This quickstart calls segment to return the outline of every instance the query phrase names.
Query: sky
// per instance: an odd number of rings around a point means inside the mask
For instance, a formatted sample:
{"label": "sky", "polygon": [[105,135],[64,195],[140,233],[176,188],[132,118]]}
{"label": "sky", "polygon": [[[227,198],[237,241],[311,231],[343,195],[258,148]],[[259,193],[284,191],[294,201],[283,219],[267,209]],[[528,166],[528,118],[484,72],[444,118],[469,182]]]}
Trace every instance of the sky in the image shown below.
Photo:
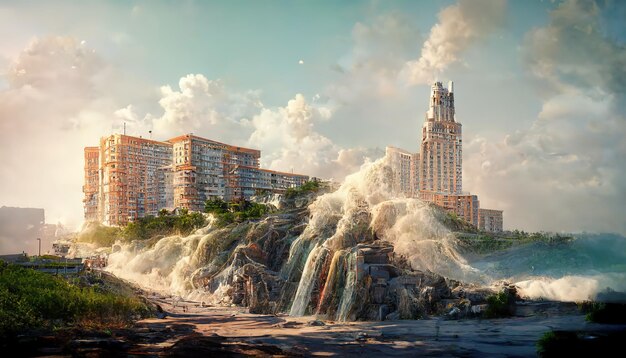
{"label": "sky", "polygon": [[488,0],[428,1],[0,1],[0,145],[0,205],[45,208],[47,222],[78,226],[82,219],[83,147],[97,145],[100,136],[121,131],[125,122],[128,134],[164,140],[187,132],[228,143],[261,149],[263,167],[340,180],[366,162],[382,156],[387,145],[418,152],[430,86],[434,80],[455,81],[456,115],[464,130],[463,190],[478,195],[482,207],[504,210],[505,229],[566,232],[592,231],[626,233],[626,2],[617,0],[595,1],[574,0],[554,1]]}

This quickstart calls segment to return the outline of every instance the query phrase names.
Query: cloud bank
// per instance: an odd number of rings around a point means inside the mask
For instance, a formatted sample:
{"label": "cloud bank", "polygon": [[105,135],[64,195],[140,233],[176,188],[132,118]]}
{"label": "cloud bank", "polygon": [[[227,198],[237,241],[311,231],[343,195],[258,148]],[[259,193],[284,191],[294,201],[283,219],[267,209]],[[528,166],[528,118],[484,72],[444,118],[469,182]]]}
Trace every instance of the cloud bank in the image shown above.
{"label": "cloud bank", "polygon": [[83,183],[83,147],[92,144],[101,134],[111,131],[112,119],[105,114],[110,113],[118,106],[105,93],[105,88],[115,88],[107,83],[111,78],[112,71],[94,51],[75,39],[67,37],[44,37],[32,41],[11,63],[6,76],[8,87],[0,92],[0,141],[2,145],[0,152],[0,195],[5,205],[47,208],[45,221],[52,223],[69,218],[76,218],[81,212],[80,204],[82,200],[80,189]]}
{"label": "cloud bank", "polygon": [[621,214],[626,200],[626,118],[623,111],[626,88],[626,47],[604,33],[602,14],[612,9],[600,7],[596,2],[570,0],[563,2],[550,13],[550,22],[545,26],[530,31],[527,35],[522,49],[525,62],[544,98],[542,109],[530,128],[506,135],[501,141],[493,143],[479,137],[467,141],[464,169],[468,187],[480,194],[483,200],[504,209],[508,227],[523,227],[536,230],[559,230],[616,231],[622,234],[626,233],[626,222]]}

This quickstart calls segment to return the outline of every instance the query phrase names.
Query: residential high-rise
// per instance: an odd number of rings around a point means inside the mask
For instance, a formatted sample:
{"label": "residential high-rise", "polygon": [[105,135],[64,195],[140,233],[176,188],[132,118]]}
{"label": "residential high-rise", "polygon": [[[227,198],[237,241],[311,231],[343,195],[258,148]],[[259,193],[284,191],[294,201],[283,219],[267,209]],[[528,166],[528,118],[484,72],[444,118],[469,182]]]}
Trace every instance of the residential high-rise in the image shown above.
{"label": "residential high-rise", "polygon": [[309,180],[309,176],[261,169],[259,165],[260,151],[226,144],[188,134],[162,142],[117,134],[100,139],[100,147],[85,147],[85,177],[84,194],[85,220],[98,221],[108,225],[123,225],[138,218],[157,214],[160,209],[183,208],[194,211],[202,211],[206,200],[216,198],[232,201],[249,199],[261,191],[283,192],[289,188],[300,186]]}
{"label": "residential high-rise", "polygon": [[123,225],[140,217],[157,214],[159,210],[167,205],[167,186],[171,185],[166,174],[170,169],[172,162],[172,147],[170,143],[157,141],[118,134],[114,134],[100,139],[99,159],[98,213],[97,220],[107,225]]}
{"label": "residential high-rise", "polygon": [[226,144],[188,134],[167,140],[173,145],[173,184],[174,206],[191,210],[199,211],[203,210],[205,201],[212,198],[221,198],[230,201],[241,198],[248,198],[256,193],[254,188],[248,185],[249,181],[245,180],[246,171],[240,168],[246,167],[259,168],[260,151]]}
{"label": "residential high-rise", "polygon": [[84,204],[84,216],[87,221],[91,221],[98,220],[98,209],[99,163],[100,151],[99,147],[84,147],[84,164],[85,162],[84,171],[84,184],[83,188],[84,198],[83,200]]}
{"label": "residential high-rise", "polygon": [[462,193],[462,131],[461,124],[455,120],[455,111],[453,85],[451,80],[447,89],[443,87],[441,82],[436,82],[432,85],[429,106],[422,128],[421,157],[419,170],[420,174],[419,184],[420,190],[440,193],[457,194]]}
{"label": "residential high-rise", "polygon": [[393,184],[393,188],[394,192],[402,194],[407,197],[413,197],[416,193],[416,188],[415,184],[418,173],[415,169],[415,165],[419,157],[419,153],[411,153],[402,149],[388,146],[386,149],[386,155],[389,159],[394,177]]}
{"label": "residential high-rise", "polygon": [[479,211],[478,225],[479,229],[489,232],[503,232],[503,210],[498,210],[486,209],[480,208]]}
{"label": "residential high-rise", "polygon": [[[388,146],[386,152],[394,176],[393,181],[394,189],[408,197],[413,197],[430,202],[454,213],[458,216],[478,227],[480,223],[479,201],[477,196],[462,191],[462,124],[456,121],[453,82],[450,81],[446,89],[441,82],[435,82],[431,87],[429,106],[422,128],[422,137],[419,154]],[[502,211],[484,209],[483,217],[492,224],[482,225],[483,230],[498,232],[502,230]]]}

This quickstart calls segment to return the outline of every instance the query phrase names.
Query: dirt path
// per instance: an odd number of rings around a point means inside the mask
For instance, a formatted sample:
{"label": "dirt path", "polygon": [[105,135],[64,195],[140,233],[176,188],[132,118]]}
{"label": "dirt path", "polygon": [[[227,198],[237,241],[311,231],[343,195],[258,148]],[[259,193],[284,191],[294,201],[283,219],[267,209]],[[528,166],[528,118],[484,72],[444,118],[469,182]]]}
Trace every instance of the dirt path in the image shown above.
{"label": "dirt path", "polygon": [[[138,322],[136,326],[156,332],[181,332],[148,350],[158,354],[156,350],[171,347],[170,352],[187,354],[203,352],[211,347],[216,348],[218,341],[222,348],[239,346],[249,349],[236,351],[242,354],[252,353],[255,347],[262,349],[254,355],[278,354],[292,356],[366,356],[370,357],[416,355],[439,356],[536,356],[536,341],[546,332],[552,329],[586,331],[626,330],[626,325],[612,326],[595,324],[586,322],[583,315],[577,314],[526,317],[488,320],[461,320],[457,321],[436,319],[412,321],[357,322],[342,323],[317,321],[312,317],[297,317],[248,314],[244,308],[202,307],[196,302],[178,301],[154,295],[151,299],[170,314],[164,319],[149,319]],[[180,341],[181,336],[189,338]]]}

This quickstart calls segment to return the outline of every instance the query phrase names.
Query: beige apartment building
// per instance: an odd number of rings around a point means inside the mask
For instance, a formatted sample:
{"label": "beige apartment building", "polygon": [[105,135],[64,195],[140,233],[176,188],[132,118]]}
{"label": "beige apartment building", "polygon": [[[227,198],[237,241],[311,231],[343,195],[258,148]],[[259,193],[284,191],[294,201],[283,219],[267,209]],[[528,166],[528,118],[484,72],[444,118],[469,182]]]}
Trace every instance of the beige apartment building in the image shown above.
{"label": "beige apartment building", "polygon": [[85,183],[83,187],[85,216],[86,221],[97,221],[109,225],[124,225],[138,218],[157,214],[160,209],[184,208],[194,211],[203,211],[205,201],[214,198],[221,198],[227,201],[248,199],[261,191],[283,192],[289,188],[300,186],[309,180],[309,176],[261,169],[259,164],[260,150],[235,146],[188,134],[176,137],[163,142],[117,134],[100,139],[100,147],[85,147]]}
{"label": "beige apartment building", "polygon": [[86,147],[84,150],[84,184],[83,189],[84,197],[83,201],[84,205],[84,217],[89,221],[98,219],[98,204],[99,182],[99,167],[100,147]]}
{"label": "beige apartment building", "polygon": [[[157,214],[160,209],[167,206],[167,187],[172,185],[166,180],[171,164],[172,151],[169,143],[119,134],[116,134],[101,138],[99,147],[85,147],[85,176],[86,180],[84,188],[85,198],[85,219],[89,221],[98,221],[108,225],[123,225],[140,217]],[[93,159],[97,150],[98,160]],[[97,171],[97,177],[93,174]]]}
{"label": "beige apartment building", "polygon": [[485,231],[490,232],[498,233],[503,231],[503,211],[501,210],[486,209],[480,208],[478,221],[479,223],[478,228]]}
{"label": "beige apartment building", "polygon": [[196,211],[202,211],[206,200],[213,198],[222,198],[227,201],[243,198],[248,198],[255,194],[254,188],[244,185],[249,182],[241,179],[245,171],[238,169],[243,167],[259,168],[260,151],[252,149],[234,146],[188,134],[170,139],[173,149],[173,172],[174,206]]}

